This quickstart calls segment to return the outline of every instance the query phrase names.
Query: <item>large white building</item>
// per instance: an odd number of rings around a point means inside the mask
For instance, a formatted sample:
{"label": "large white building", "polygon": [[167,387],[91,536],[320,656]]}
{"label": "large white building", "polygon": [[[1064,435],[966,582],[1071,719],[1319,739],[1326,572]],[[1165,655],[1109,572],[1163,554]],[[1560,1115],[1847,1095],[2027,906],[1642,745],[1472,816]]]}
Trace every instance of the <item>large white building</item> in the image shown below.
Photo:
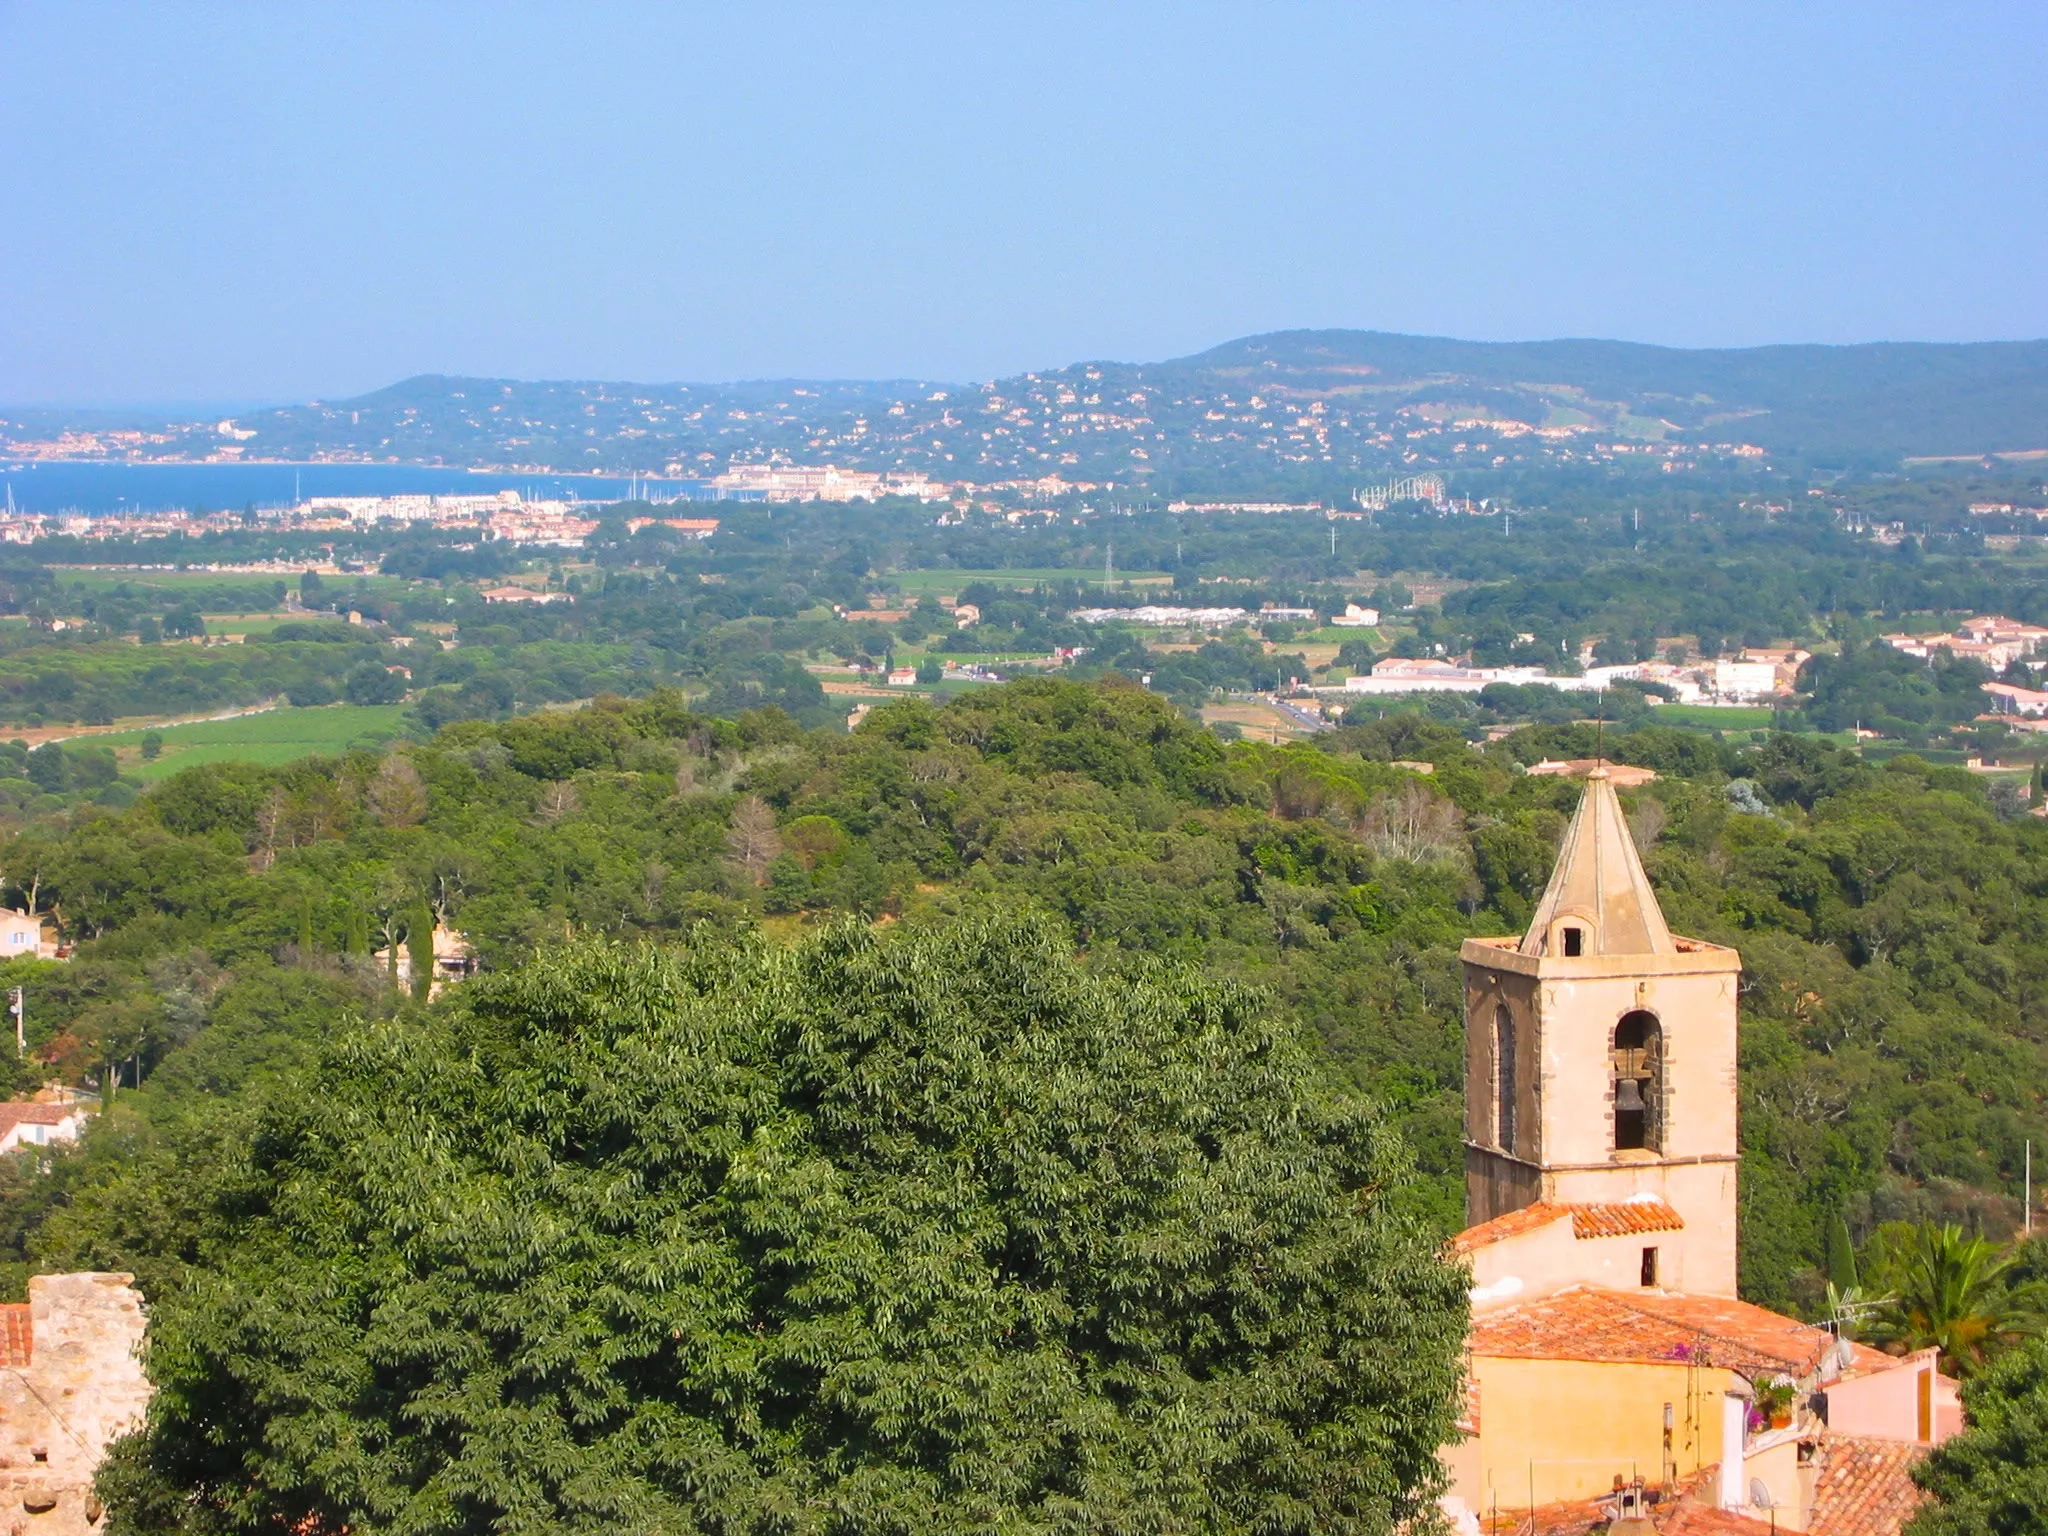
{"label": "large white building", "polygon": [[948,500],[950,489],[916,472],[868,472],[842,469],[831,465],[820,467],[767,464],[734,465],[711,482],[718,491],[755,493],[770,501],[842,501],[875,500],[887,496],[903,496],[925,501]]}

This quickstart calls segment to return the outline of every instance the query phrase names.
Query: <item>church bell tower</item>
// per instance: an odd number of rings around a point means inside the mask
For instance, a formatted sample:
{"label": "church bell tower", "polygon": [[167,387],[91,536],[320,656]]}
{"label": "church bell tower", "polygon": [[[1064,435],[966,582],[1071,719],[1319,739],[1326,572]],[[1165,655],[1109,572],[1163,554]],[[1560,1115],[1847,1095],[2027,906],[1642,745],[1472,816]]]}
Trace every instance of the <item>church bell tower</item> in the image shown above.
{"label": "church bell tower", "polygon": [[1475,1226],[1540,1202],[1597,1212],[1661,1201],[1682,1220],[1682,1233],[1667,1233],[1661,1287],[1706,1295],[1735,1296],[1737,1133],[1737,951],[1670,933],[1643,869],[1608,772],[1593,769],[1530,927],[1522,937],[1470,939],[1463,946],[1467,1025],[1465,1154],[1467,1221]]}

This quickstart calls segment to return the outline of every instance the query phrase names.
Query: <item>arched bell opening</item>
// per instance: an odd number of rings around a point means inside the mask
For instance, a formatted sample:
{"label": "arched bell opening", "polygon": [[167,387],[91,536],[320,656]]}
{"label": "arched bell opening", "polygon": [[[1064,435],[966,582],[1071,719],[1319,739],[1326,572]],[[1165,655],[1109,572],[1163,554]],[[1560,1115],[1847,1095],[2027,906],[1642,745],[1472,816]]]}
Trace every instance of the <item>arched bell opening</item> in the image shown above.
{"label": "arched bell opening", "polygon": [[1615,1028],[1611,1058],[1613,1074],[1614,1149],[1661,1151],[1663,1098],[1661,1028],[1656,1016],[1642,1009],[1626,1013]]}
{"label": "arched bell opening", "polygon": [[1496,1005],[1494,1024],[1494,1042],[1496,1129],[1497,1146],[1511,1154],[1516,1150],[1518,1094],[1515,1024],[1510,1010],[1504,1005]]}

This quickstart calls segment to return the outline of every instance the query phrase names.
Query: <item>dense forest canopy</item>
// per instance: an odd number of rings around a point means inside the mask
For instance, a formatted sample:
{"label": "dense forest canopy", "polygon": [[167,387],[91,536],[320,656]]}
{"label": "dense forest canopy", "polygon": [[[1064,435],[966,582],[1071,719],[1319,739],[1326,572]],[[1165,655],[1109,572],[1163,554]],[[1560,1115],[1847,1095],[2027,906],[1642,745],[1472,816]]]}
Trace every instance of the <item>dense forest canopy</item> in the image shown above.
{"label": "dense forest canopy", "polygon": [[[1522,773],[1538,757],[1590,754],[1589,726],[1527,727],[1479,749],[1460,731],[1410,714],[1286,747],[1220,743],[1152,692],[1109,680],[1021,682],[938,706],[907,700],[876,711],[852,734],[804,729],[774,708],[714,720],[669,693],[556,714],[451,724],[430,742],[271,769],[228,764],[185,771],[135,803],[24,831],[0,852],[10,902],[34,896],[79,946],[69,964],[14,959],[0,982],[28,987],[32,1075],[49,1070],[142,1088],[16,1212],[11,1242],[16,1265],[93,1262],[173,1282],[189,1259],[175,1221],[158,1233],[137,1211],[174,1196],[142,1188],[192,1129],[193,1107],[303,1061],[347,1011],[369,1019],[409,1008],[370,954],[439,919],[467,934],[489,971],[510,971],[576,935],[679,941],[698,927],[788,935],[840,914],[918,921],[1022,904],[1057,918],[1091,968],[1112,970],[1165,958],[1266,989],[1277,1016],[1305,1030],[1330,1081],[1371,1095],[1415,1148],[1414,1205],[1444,1233],[1461,1221],[1459,939],[1524,923],[1578,790],[1569,780]],[[1796,736],[1736,747],[1690,732],[1647,727],[1607,735],[1606,751],[1662,775],[1628,797],[1634,825],[1673,927],[1743,951],[1744,1293],[1782,1308],[1818,1304],[1833,1221],[1864,1242],[1887,1220],[1951,1214],[2003,1231],[2013,1224],[2026,1139],[2048,1142],[2048,968],[2040,895],[2048,878],[2048,823],[1988,798],[1975,775],[1901,756],[1881,766]]]}
{"label": "dense forest canopy", "polygon": [[1215,1532],[1391,1532],[1428,1504],[1462,1397],[1463,1278],[1401,1202],[1407,1155],[1361,1101],[1327,1090],[1297,1036],[1252,993],[1167,967],[1109,978],[1076,967],[1063,932],[1025,913],[910,924],[888,938],[845,920],[790,948],[696,932],[671,952],[587,942],[466,989],[456,1005],[361,1033],[250,1118],[246,1154],[217,1167],[198,1193],[192,1278],[155,1307],[151,1426],[105,1476],[123,1530],[900,1532],[1118,1530],[1196,1523]]}

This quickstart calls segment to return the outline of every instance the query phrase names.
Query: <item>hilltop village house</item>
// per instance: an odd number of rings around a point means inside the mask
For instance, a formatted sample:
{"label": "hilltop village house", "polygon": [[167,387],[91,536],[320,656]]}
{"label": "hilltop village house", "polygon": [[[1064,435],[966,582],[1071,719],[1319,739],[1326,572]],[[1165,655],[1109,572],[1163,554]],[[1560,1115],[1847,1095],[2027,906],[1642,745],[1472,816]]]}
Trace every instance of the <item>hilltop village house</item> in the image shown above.
{"label": "hilltop village house", "polygon": [[1646,877],[1607,769],[1594,763],[1549,884],[1525,935],[1465,942],[1467,1228],[1453,1243],[1473,1274],[1466,1437],[1444,1453],[1453,1480],[1445,1510],[1465,1533],[1485,1530],[1687,1532],[1805,1531],[1815,1536],[1890,1536],[1918,1503],[1908,1470],[1924,1450],[1962,1427],[1954,1381],[1939,1373],[1933,1350],[1898,1358],[1737,1299],[1737,952],[1670,932]]}

